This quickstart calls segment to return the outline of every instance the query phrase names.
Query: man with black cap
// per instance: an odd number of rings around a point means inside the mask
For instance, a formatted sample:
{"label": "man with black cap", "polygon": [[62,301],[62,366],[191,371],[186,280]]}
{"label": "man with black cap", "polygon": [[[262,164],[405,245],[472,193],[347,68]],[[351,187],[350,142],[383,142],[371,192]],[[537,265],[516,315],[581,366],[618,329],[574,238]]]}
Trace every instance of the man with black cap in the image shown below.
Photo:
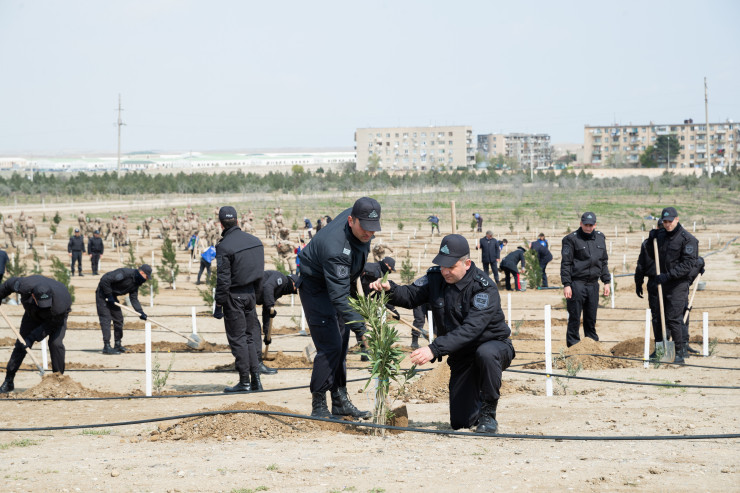
{"label": "man with black cap", "polygon": [[[103,354],[113,355],[126,352],[127,348],[122,345],[123,325],[123,316],[121,308],[116,305],[119,301],[117,297],[128,295],[133,309],[139,313],[140,320],[146,320],[147,316],[144,312],[138,299],[138,288],[152,276],[152,268],[147,264],[143,264],[138,268],[120,268],[107,273],[101,277],[96,292],[96,306],[104,343]],[[111,322],[113,323],[115,346],[111,347],[110,343],[111,333]]]}
{"label": "man with black cap", "polygon": [[599,296],[598,279],[604,283],[604,296],[609,296],[611,276],[608,267],[608,255],[606,247],[605,236],[599,231],[595,230],[596,216],[594,212],[587,212],[582,215],[579,229],[563,238],[561,257],[561,278],[567,305],[568,319],[566,341],[568,348],[580,342],[579,330],[581,314],[583,312],[583,321],[584,335],[596,341],[599,340],[595,327]]}
{"label": "man with black cap", "polygon": [[71,261],[71,274],[73,277],[75,263],[77,263],[79,276],[83,276],[81,260],[82,260],[82,255],[85,251],[84,238],[80,235],[80,230],[76,228],[72,237],[70,237],[68,244],[68,250]]}
{"label": "man with black cap", "polygon": [[[701,268],[698,253],[698,240],[680,224],[677,210],[673,207],[667,207],[662,210],[660,219],[663,225],[662,229],[654,230],[648,239],[647,255],[652,261],[653,269],[651,273],[655,274],[655,258],[653,241],[657,241],[660,266],[660,274],[648,279],[648,291],[653,283],[656,292],[658,285],[662,285],[663,302],[665,314],[666,331],[675,343],[676,355],[674,362],[683,363],[688,354],[688,328],[683,322],[684,314],[688,306],[689,286]],[[656,342],[662,342],[662,330],[660,335],[654,330]]]}
{"label": "man with black cap", "polygon": [[[380,220],[381,208],[377,200],[364,196],[355,202],[352,208],[345,210],[320,230],[299,254],[301,267],[298,290],[310,330],[310,334],[317,351],[314,361],[310,387],[312,395],[312,417],[348,416],[368,419],[371,413],[358,410],[350,401],[346,386],[346,359],[348,348],[350,328],[356,328],[364,332],[364,321],[358,313],[350,308],[348,297],[356,294],[356,283],[363,271],[370,249],[370,242],[376,232],[381,230]],[[327,390],[331,392],[332,412],[329,412],[326,397]]]}
{"label": "man with black cap", "polygon": [[499,282],[498,271],[498,262],[500,259],[500,252],[498,240],[493,237],[493,232],[489,229],[486,233],[485,237],[481,238],[478,245],[476,245],[476,250],[480,248],[481,252],[481,260],[485,274],[489,276],[489,268],[493,269],[494,278],[497,284]]}
{"label": "man with black cap", "polygon": [[[298,274],[291,274],[287,276],[276,270],[265,270],[262,279],[257,288],[256,297],[256,303],[262,306],[262,330],[264,337],[264,343],[269,346],[272,342],[271,337],[271,328],[272,320],[277,314],[275,307],[276,301],[284,295],[293,294],[297,293],[296,283],[298,278]],[[257,344],[259,364],[259,372],[262,374],[272,375],[277,373],[277,370],[266,366],[263,361],[262,345],[258,336]]]}
{"label": "man with black cap", "polygon": [[13,293],[18,293],[25,311],[21,321],[19,332],[22,340],[16,340],[15,345],[7,365],[5,380],[0,387],[0,393],[7,393],[14,390],[14,378],[26,354],[26,347],[31,348],[35,342],[42,341],[45,337],[49,336],[49,349],[53,371],[63,374],[65,369],[65,348],[63,342],[66,332],[66,326],[68,314],[71,310],[72,299],[65,285],[55,280],[39,275],[25,277],[11,277],[0,286],[0,301]]}
{"label": "man with black cap", "polygon": [[530,248],[534,250],[537,254],[538,261],[542,276],[542,287],[548,287],[548,281],[546,273],[546,269],[547,265],[553,258],[552,254],[549,249],[549,244],[545,237],[545,233],[540,233],[538,236],[538,240],[534,241],[530,244]]}
{"label": "man with black cap", "polygon": [[525,269],[525,255],[524,257],[525,249],[520,246],[517,249],[507,255],[501,263],[501,268],[505,274],[505,282],[506,290],[511,291],[511,277],[513,277],[515,284],[514,290],[521,291],[520,271],[518,265],[521,264],[521,269]]}
{"label": "man with black cap", "polygon": [[100,236],[100,232],[96,229],[93,233],[93,237],[88,240],[88,246],[87,250],[91,261],[92,275],[98,275],[99,263],[100,259],[104,252],[104,242]]}
{"label": "man with black cap", "polygon": [[437,255],[432,262],[437,265],[429,269],[426,275],[405,286],[377,281],[371,285],[372,289],[389,291],[391,303],[408,308],[430,303],[434,323],[438,336],[430,345],[415,350],[410,356],[411,362],[419,366],[447,355],[451,373],[449,385],[450,397],[450,421],[453,429],[472,428],[481,433],[497,433],[496,413],[500,392],[502,373],[515,357],[514,348],[509,338],[510,332],[501,307],[498,289],[491,279],[470,260],[470,249],[467,241],[462,235],[452,234],[443,238]]}
{"label": "man with black cap", "polygon": [[219,211],[219,220],[223,228],[222,237],[216,246],[217,276],[215,297],[216,305],[213,316],[218,319],[223,318],[226,335],[235,361],[235,367],[239,375],[239,381],[235,386],[223,388],[225,393],[263,390],[260,377],[259,361],[257,352],[259,347],[259,322],[256,315],[257,289],[264,273],[264,246],[258,238],[241,230],[238,225],[237,211],[231,206],[223,206]]}

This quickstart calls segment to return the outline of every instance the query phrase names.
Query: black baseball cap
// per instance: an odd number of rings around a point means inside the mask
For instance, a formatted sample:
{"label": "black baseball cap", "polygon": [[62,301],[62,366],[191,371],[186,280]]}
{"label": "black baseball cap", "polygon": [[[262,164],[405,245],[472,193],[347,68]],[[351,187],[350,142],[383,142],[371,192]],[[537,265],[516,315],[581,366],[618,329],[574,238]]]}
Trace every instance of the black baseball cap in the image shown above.
{"label": "black baseball cap", "polygon": [[75,228],[74,231],[76,233],[77,233],[81,231],[77,228]]}
{"label": "black baseball cap", "polygon": [[147,276],[147,279],[150,279],[152,274],[152,269],[150,265],[146,264],[142,264],[139,268],[139,270],[143,271]]}
{"label": "black baseball cap", "polygon": [[395,261],[392,257],[388,257],[388,256],[382,259],[382,263],[387,264],[391,271],[395,271]]}
{"label": "black baseball cap", "polygon": [[94,232],[92,233],[96,234],[100,234],[100,231],[98,230],[94,230]]}
{"label": "black baseball cap", "polygon": [[591,225],[596,224],[597,219],[595,213],[591,212],[585,212],[581,217],[581,223],[588,225]]}
{"label": "black baseball cap", "polygon": [[667,207],[662,210],[661,215],[661,221],[673,221],[677,216],[678,218],[678,213],[676,209],[673,207]]}
{"label": "black baseball cap", "polygon": [[361,228],[367,231],[381,231],[380,219],[381,207],[377,200],[369,197],[360,197],[354,204],[351,213],[352,217],[360,220]]}
{"label": "black baseball cap", "polygon": [[48,284],[43,283],[35,286],[32,291],[35,298],[37,304],[39,308],[46,308],[51,307],[52,303],[52,290]]}
{"label": "black baseball cap", "polygon": [[433,263],[442,267],[451,267],[457,263],[461,257],[471,254],[468,242],[462,235],[456,234],[451,234],[446,236],[442,239],[439,251],[435,258],[433,259]]}
{"label": "black baseball cap", "polygon": [[237,213],[234,207],[230,206],[222,206],[219,211],[219,221],[223,222],[225,220],[237,219]]}

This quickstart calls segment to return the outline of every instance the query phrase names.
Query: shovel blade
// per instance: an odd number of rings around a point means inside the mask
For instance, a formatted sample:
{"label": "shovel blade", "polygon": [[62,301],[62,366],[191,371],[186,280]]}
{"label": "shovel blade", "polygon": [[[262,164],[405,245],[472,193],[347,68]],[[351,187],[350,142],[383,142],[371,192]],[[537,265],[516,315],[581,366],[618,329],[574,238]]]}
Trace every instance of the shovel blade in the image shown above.
{"label": "shovel blade", "polygon": [[675,352],[675,343],[672,341],[664,341],[659,343],[663,348],[663,354],[661,357],[660,362],[670,363],[674,363],[676,353]]}
{"label": "shovel blade", "polygon": [[201,350],[204,348],[204,344],[202,339],[196,334],[192,334],[186,339],[188,339],[187,346],[197,350]]}

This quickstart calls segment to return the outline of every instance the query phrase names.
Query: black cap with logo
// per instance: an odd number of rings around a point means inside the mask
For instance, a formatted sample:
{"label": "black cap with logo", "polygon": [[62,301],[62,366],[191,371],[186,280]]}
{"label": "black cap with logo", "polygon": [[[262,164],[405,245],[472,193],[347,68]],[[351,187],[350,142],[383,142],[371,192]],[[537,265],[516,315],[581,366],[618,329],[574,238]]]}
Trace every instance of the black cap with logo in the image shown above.
{"label": "black cap with logo", "polygon": [[667,207],[662,210],[661,215],[661,221],[673,221],[677,216],[678,218],[678,213],[676,209],[673,207]]}
{"label": "black cap with logo", "polygon": [[219,221],[222,222],[225,220],[237,219],[237,213],[234,207],[230,206],[222,206],[219,211]]}
{"label": "black cap with logo", "polygon": [[387,265],[390,269],[390,271],[395,272],[395,259],[391,258],[393,257],[386,257],[382,259],[382,264],[383,264]]}
{"label": "black cap with logo", "polygon": [[595,213],[591,212],[585,212],[581,217],[581,223],[582,223],[586,225],[592,225],[596,224],[596,217]]}
{"label": "black cap with logo", "polygon": [[381,207],[379,203],[374,199],[367,197],[360,197],[354,204],[351,213],[352,217],[360,220],[361,228],[367,231],[381,231],[380,219]]}
{"label": "black cap with logo", "polygon": [[51,307],[52,303],[52,291],[49,285],[43,283],[36,285],[33,289],[33,294],[35,298],[37,304],[39,308],[46,308]]}
{"label": "black cap with logo", "polygon": [[451,267],[455,265],[461,257],[471,254],[468,242],[462,235],[456,234],[451,234],[446,236],[442,239],[440,248],[438,253],[433,260],[433,263],[442,267]]}
{"label": "black cap with logo", "polygon": [[148,280],[149,278],[150,280],[152,273],[152,269],[150,265],[146,264],[142,264],[139,268],[139,270],[140,270],[146,274]]}

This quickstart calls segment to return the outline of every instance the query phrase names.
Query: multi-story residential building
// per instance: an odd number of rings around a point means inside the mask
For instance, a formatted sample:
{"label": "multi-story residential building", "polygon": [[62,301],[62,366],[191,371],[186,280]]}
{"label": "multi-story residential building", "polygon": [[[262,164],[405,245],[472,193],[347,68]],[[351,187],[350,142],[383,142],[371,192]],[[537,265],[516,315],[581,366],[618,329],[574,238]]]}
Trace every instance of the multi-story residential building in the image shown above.
{"label": "multi-story residential building", "polygon": [[552,162],[552,148],[549,134],[536,134],[512,133],[510,134],[486,134],[478,135],[478,151],[483,153],[489,158],[501,155],[516,159],[520,166],[526,169],[548,167]]}
{"label": "multi-story residential building", "polygon": [[472,126],[422,126],[414,127],[360,128],[355,131],[355,146],[357,157],[357,170],[372,168],[388,170],[415,170],[450,169],[473,166],[475,162],[475,148],[473,144]]}
{"label": "multi-story residential building", "polygon": [[737,163],[740,146],[740,125],[729,121],[722,123],[710,123],[708,132],[706,124],[695,123],[690,119],[678,124],[623,125],[592,126],[586,125],[584,131],[584,162],[606,166],[639,166],[639,156],[662,135],[675,135],[680,145],[680,150],[677,156],[670,156],[670,167],[732,166]]}

